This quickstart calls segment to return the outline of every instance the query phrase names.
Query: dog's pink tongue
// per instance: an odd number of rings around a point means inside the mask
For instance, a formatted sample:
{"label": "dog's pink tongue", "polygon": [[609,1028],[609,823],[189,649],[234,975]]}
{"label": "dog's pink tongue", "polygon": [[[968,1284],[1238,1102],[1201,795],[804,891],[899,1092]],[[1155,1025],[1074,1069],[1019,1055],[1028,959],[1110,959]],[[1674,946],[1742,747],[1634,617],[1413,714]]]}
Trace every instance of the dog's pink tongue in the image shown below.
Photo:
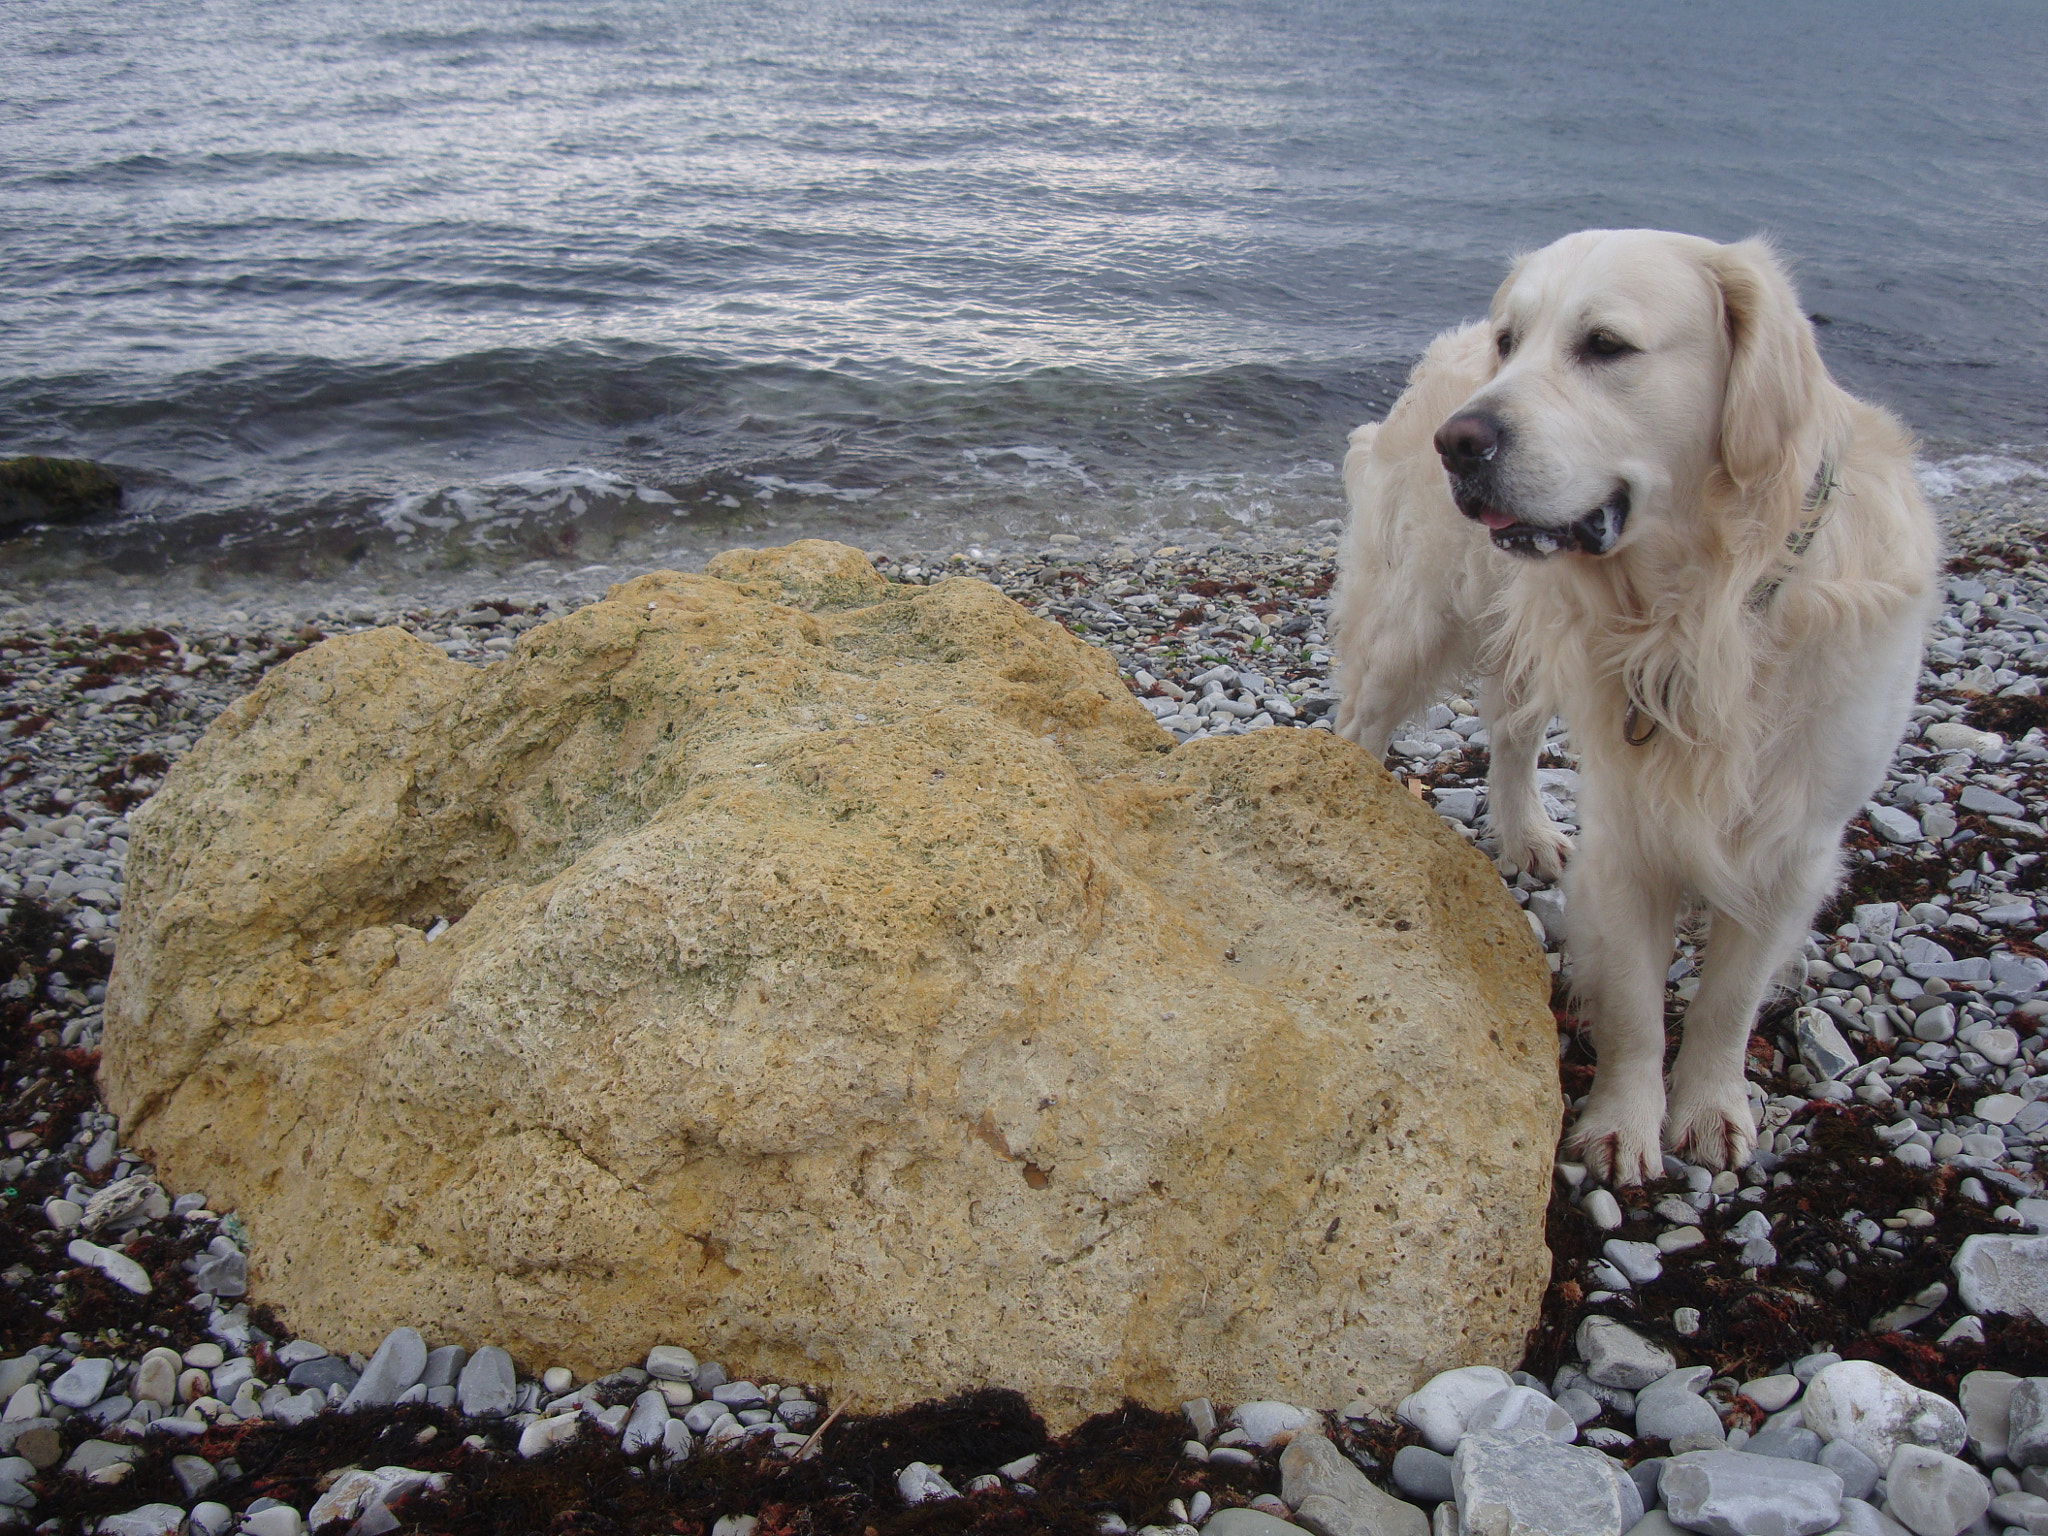
{"label": "dog's pink tongue", "polygon": [[1513,526],[1516,520],[1512,516],[1493,509],[1485,509],[1479,515],[1479,519],[1488,529],[1497,530]]}

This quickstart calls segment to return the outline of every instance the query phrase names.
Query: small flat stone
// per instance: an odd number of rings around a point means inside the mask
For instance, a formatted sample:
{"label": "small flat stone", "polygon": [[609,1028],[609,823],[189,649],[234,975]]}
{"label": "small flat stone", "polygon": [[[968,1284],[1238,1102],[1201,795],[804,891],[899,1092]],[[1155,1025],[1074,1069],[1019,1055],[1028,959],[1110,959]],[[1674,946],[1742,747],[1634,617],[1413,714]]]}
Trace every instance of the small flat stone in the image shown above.
{"label": "small flat stone", "polygon": [[403,1326],[391,1331],[380,1344],[341,1406],[344,1412],[392,1405],[403,1392],[418,1382],[425,1367],[428,1350],[417,1329]]}
{"label": "small flat stone", "polygon": [[1471,1434],[1461,1441],[1452,1459],[1457,1512],[1465,1532],[1525,1533],[1529,1536],[1622,1536],[1643,1516],[1641,1495],[1629,1475],[1602,1452],[1536,1437]]}
{"label": "small flat stone", "polygon": [[1830,1470],[1803,1462],[1725,1451],[1694,1451],[1673,1458],[1663,1470],[1660,1485],[1668,1517],[1682,1528],[1712,1536],[1813,1536],[1829,1530],[1839,1519],[1843,1495],[1841,1478]]}
{"label": "small flat stone", "polygon": [[1397,1449],[1391,1465],[1391,1478],[1396,1488],[1408,1498],[1428,1503],[1436,1503],[1453,1498],[1452,1458],[1424,1447],[1410,1445]]}
{"label": "small flat stone", "polygon": [[1479,1406],[1466,1421],[1466,1433],[1518,1434],[1525,1433],[1539,1434],[1560,1443],[1570,1443],[1577,1438],[1578,1426],[1571,1413],[1539,1390],[1518,1384],[1497,1393]]}
{"label": "small flat stone", "polygon": [[1216,1511],[1201,1528],[1202,1536],[1299,1536],[1303,1528],[1288,1521],[1251,1508],[1233,1507]]}
{"label": "small flat stone", "polygon": [[93,1268],[104,1274],[109,1280],[136,1295],[149,1295],[154,1286],[147,1272],[134,1260],[125,1254],[78,1238],[69,1244],[66,1251],[74,1263]]}
{"label": "small flat stone", "polygon": [[430,1350],[418,1384],[431,1389],[455,1384],[468,1359],[468,1350],[461,1345],[447,1345]]}
{"label": "small flat stone", "polygon": [[85,1357],[75,1361],[49,1387],[50,1396],[57,1402],[75,1410],[82,1410],[97,1402],[104,1394],[113,1370],[113,1362],[107,1358]]}
{"label": "small flat stone", "polygon": [[1251,1443],[1265,1447],[1275,1445],[1284,1437],[1302,1430],[1320,1428],[1321,1416],[1314,1411],[1276,1400],[1259,1400],[1240,1405],[1231,1416],[1231,1423],[1243,1432]]}
{"label": "small flat stone", "polygon": [[1774,1428],[1768,1426],[1744,1442],[1739,1449],[1744,1453],[1819,1464],[1825,1444],[1818,1434],[1801,1426],[1786,1426]]}
{"label": "small flat stone", "polygon": [[122,1513],[101,1517],[97,1526],[99,1536],[177,1536],[185,1521],[185,1511],[182,1506],[153,1502]]}
{"label": "small flat stone", "polygon": [[1593,1381],[1602,1385],[1635,1390],[1650,1384],[1672,1371],[1675,1362],[1669,1353],[1625,1325],[1595,1314],[1584,1319],[1575,1338],[1581,1358],[1586,1361],[1586,1375]]}
{"label": "small flat stone", "polygon": [[1796,1375],[1782,1374],[1757,1379],[1744,1384],[1740,1389],[1742,1394],[1767,1413],[1774,1413],[1786,1407],[1800,1395],[1804,1385]]}
{"label": "small flat stone", "polygon": [[291,1368],[286,1377],[287,1384],[302,1390],[316,1388],[323,1391],[333,1385],[339,1385],[347,1392],[357,1384],[359,1373],[355,1371],[346,1358],[329,1355],[304,1362]]}
{"label": "small flat stone", "polygon": [[2026,1102],[2017,1095],[2010,1093],[1998,1093],[1979,1098],[1972,1107],[1972,1112],[1976,1118],[1990,1124],[2002,1126],[2010,1124]]}
{"label": "small flat stone", "polygon": [[1884,1470],[1869,1457],[1846,1440],[1837,1440],[1823,1446],[1817,1463],[1835,1472],[1843,1479],[1845,1499],[1860,1500],[1868,1498]]}
{"label": "small flat stone", "polygon": [[516,1451],[520,1457],[529,1459],[575,1438],[582,1422],[582,1415],[576,1411],[551,1417],[537,1419],[523,1427]]}
{"label": "small flat stone", "polygon": [[1472,1366],[1441,1372],[1395,1406],[1396,1418],[1420,1432],[1427,1447],[1446,1456],[1455,1449],[1470,1415],[1491,1397],[1514,1384],[1505,1372],[1490,1366]]}
{"label": "small flat stone", "polygon": [[78,1445],[64,1462],[62,1469],[65,1474],[86,1476],[112,1465],[133,1463],[141,1458],[143,1450],[138,1446],[88,1438]]}
{"label": "small flat stone", "polygon": [[170,1465],[173,1474],[188,1501],[195,1500],[219,1481],[219,1474],[211,1462],[197,1455],[181,1454],[171,1458]]}
{"label": "small flat stone", "polygon": [[1959,1385],[1959,1403],[1965,1418],[1970,1449],[1985,1465],[1994,1465],[2007,1456],[2010,1399],[2021,1378],[2003,1371],[1980,1370],[1965,1374]]}
{"label": "small flat stone", "polygon": [[1837,1079],[1859,1064],[1859,1059],[1831,1019],[1818,1008],[1802,1007],[1796,1011],[1794,1027],[1795,1044],[1799,1057],[1815,1075],[1825,1080]]}
{"label": "small flat stone", "polygon": [[1962,1449],[1968,1434],[1961,1410],[1936,1394],[1918,1389],[1881,1365],[1865,1361],[1843,1361],[1825,1368],[1810,1381],[1802,1401],[1805,1426],[1820,1434],[1824,1441],[1848,1440],[1879,1466],[1888,1465],[1895,1449],[1902,1444],[1921,1445],[1951,1454]]}
{"label": "small flat stone", "polygon": [[658,1390],[651,1389],[636,1396],[622,1433],[621,1450],[628,1455],[660,1446],[671,1415],[666,1400]]}
{"label": "small flat stone", "polygon": [[1711,1404],[1684,1385],[1672,1385],[1644,1391],[1637,1398],[1634,1421],[1637,1436],[1676,1441],[1687,1437],[1706,1436],[1717,1444],[1725,1439],[1725,1432],[1718,1414]]}
{"label": "small flat stone", "polygon": [[1654,1282],[1662,1275],[1662,1255],[1656,1244],[1609,1238],[1602,1246],[1603,1256],[1624,1274],[1632,1284],[1640,1285]]}
{"label": "small flat stone", "polygon": [[1962,1304],[1972,1312],[2029,1316],[2048,1321],[2048,1236],[1978,1234],[1965,1239],[1952,1263]]}
{"label": "small flat stone", "polygon": [[1280,1455],[1283,1500],[1296,1507],[1296,1520],[1319,1536],[1428,1536],[1428,1523],[1421,1511],[1374,1486],[1327,1437],[1316,1431],[1297,1432]]}
{"label": "small flat stone", "polygon": [[2025,1467],[2048,1465],[2048,1377],[2020,1379],[2009,1391],[2006,1404],[2006,1455],[2014,1464]]}
{"label": "small flat stone", "polygon": [[292,1505],[279,1503],[262,1510],[244,1515],[241,1527],[246,1536],[303,1536],[305,1527],[298,1511]]}
{"label": "small flat stone", "polygon": [[512,1410],[518,1389],[515,1364],[508,1352],[496,1346],[486,1345],[475,1351],[464,1365],[457,1378],[457,1401],[461,1412],[467,1417],[496,1417],[505,1415]]}
{"label": "small flat stone", "polygon": [[1885,1512],[1920,1536],[1956,1536],[1987,1512],[1992,1494],[1991,1484],[1982,1474],[1957,1458],[1921,1446],[1901,1444],[1887,1466]]}
{"label": "small flat stone", "polygon": [[1581,1200],[1580,1210],[1594,1226],[1604,1230],[1613,1230],[1622,1224],[1623,1216],[1618,1202],[1610,1191],[1596,1187]]}
{"label": "small flat stone", "polygon": [[649,1376],[658,1381],[691,1382],[699,1364],[695,1354],[688,1349],[672,1345],[658,1345],[650,1349],[643,1366]]}

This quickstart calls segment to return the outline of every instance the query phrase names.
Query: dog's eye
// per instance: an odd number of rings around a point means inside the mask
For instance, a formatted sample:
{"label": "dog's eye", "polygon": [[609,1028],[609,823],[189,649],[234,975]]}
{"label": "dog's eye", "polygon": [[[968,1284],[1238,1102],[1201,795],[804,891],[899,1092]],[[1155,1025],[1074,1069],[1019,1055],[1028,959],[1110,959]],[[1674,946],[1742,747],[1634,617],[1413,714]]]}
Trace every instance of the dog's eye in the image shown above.
{"label": "dog's eye", "polygon": [[1512,353],[1514,346],[1514,338],[1508,331],[1501,331],[1496,338],[1496,346],[1499,357],[1505,359]]}
{"label": "dog's eye", "polygon": [[1639,350],[1611,332],[1597,330],[1588,333],[1582,343],[1582,351],[1590,357],[1606,359],[1617,358],[1633,354]]}

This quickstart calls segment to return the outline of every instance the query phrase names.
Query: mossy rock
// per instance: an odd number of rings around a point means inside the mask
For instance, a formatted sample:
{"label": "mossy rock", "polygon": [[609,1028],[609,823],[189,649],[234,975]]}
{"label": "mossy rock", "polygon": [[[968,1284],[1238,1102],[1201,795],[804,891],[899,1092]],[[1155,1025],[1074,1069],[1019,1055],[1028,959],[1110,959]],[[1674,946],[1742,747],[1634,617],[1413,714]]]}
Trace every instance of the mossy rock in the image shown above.
{"label": "mossy rock", "polygon": [[35,456],[0,460],[0,527],[28,523],[80,521],[104,511],[119,509],[123,488],[109,471],[92,461]]}

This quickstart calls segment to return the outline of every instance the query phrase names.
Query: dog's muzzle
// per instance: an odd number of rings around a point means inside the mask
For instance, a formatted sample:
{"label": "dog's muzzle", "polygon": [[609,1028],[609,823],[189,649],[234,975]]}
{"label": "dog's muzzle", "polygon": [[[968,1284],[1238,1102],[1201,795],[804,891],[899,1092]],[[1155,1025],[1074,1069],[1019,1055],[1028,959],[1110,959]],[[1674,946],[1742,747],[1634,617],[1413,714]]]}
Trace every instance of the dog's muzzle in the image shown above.
{"label": "dog's muzzle", "polygon": [[1596,556],[1611,552],[1622,535],[1630,509],[1630,499],[1626,488],[1617,488],[1602,505],[1572,522],[1556,527],[1523,522],[1475,498],[1470,505],[1461,488],[1454,488],[1454,496],[1464,514],[1485,525],[1496,548],[1521,558],[1542,559],[1570,550]]}

